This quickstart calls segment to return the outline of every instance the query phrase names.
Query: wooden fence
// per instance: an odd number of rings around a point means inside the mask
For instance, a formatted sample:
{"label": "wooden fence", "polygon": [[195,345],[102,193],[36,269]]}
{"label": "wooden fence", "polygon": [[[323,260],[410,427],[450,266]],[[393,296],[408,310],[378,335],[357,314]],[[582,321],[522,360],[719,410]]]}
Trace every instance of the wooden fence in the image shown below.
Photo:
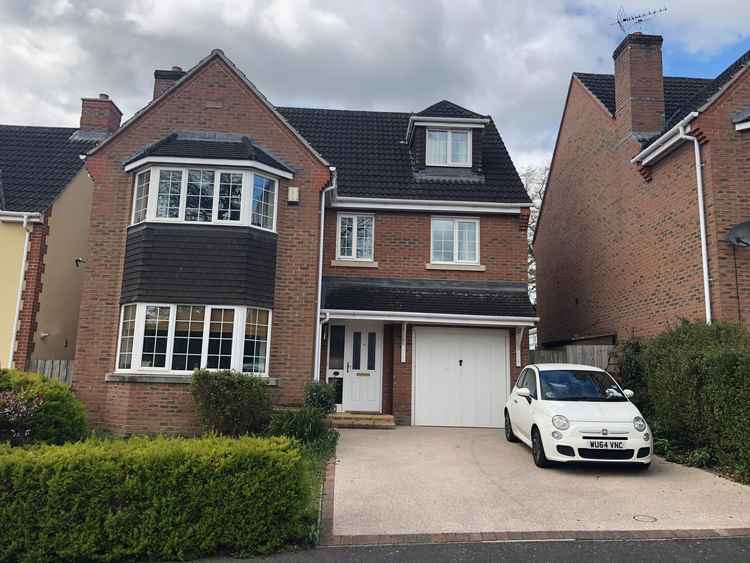
{"label": "wooden fence", "polygon": [[578,345],[575,344],[553,349],[530,350],[529,355],[531,363],[572,363],[596,366],[602,369],[607,369],[612,353],[615,349],[615,345],[586,345],[582,344]]}
{"label": "wooden fence", "polygon": [[73,360],[31,360],[29,369],[28,371],[38,373],[49,379],[53,379],[69,385],[72,384],[73,374]]}

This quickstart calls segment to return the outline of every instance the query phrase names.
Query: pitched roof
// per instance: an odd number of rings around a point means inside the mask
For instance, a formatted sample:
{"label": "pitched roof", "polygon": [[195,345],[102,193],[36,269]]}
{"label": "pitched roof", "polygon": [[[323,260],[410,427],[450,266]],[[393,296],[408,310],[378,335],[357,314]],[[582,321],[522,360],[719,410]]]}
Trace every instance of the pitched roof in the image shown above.
{"label": "pitched roof", "polygon": [[394,312],[526,317],[536,317],[536,312],[529,300],[527,283],[449,281],[417,279],[323,277],[323,307],[327,309],[350,310],[370,310]]}
{"label": "pitched roof", "polygon": [[486,117],[465,108],[447,100],[442,100],[415,114],[416,116],[423,117],[457,118],[482,118]]}
{"label": "pitched roof", "polygon": [[192,158],[238,160],[254,160],[262,164],[289,172],[293,172],[290,168],[262,147],[246,136],[228,133],[176,132],[147,147],[137,154],[128,159],[124,164],[128,164],[149,156],[181,157]]}
{"label": "pitched roof", "polygon": [[407,113],[279,107],[277,109],[337,170],[338,193],[343,196],[384,198],[529,203],[528,196],[494,123],[490,118],[482,137],[482,151],[483,167],[482,174],[450,173],[447,168],[439,174],[415,174],[412,164],[412,156],[405,139],[409,121],[414,114]]}
{"label": "pitched roof", "polygon": [[[711,82],[711,79],[680,77],[664,77],[665,119],[669,120],[672,115],[676,113],[698,92]],[[581,81],[584,85],[608,110],[611,114],[615,115],[615,75],[584,73],[577,72],[572,74]]]}
{"label": "pitched roof", "polygon": [[3,210],[10,211],[43,212],[49,207],[85,163],[80,157],[96,145],[96,138],[80,134],[76,128],[0,125],[0,170],[2,174]]}

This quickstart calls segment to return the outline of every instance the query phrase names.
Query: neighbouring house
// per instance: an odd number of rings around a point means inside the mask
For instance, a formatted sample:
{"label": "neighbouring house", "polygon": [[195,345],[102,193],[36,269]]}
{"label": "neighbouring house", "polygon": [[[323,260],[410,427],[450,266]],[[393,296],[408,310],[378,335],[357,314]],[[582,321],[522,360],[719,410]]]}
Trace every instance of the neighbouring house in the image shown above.
{"label": "neighbouring house", "polygon": [[95,184],[90,223],[89,254],[82,295],[74,386],[94,424],[117,433],[186,433],[198,430],[189,384],[194,368],[238,370],[265,380],[276,405],[301,405],[305,384],[316,379],[337,384],[339,411],[393,414],[399,423],[502,427],[503,402],[527,354],[526,330],[537,320],[527,294],[526,235],[530,202],[492,119],[443,100],[418,114],[275,107],[219,49],[188,70],[155,71],[154,98],[87,157],[86,164]]}
{"label": "neighbouring house", "polygon": [[735,234],[750,217],[750,50],[713,79],[662,76],[662,36],[630,34],[614,51],[614,75],[578,73],[572,75],[534,244],[538,278],[539,342],[546,347],[571,342],[610,343],[617,338],[654,335],[680,319],[749,323],[750,317],[750,252]]}
{"label": "neighbouring house", "polygon": [[0,125],[0,276],[0,367],[29,368],[31,360],[73,360],[76,343],[81,280],[88,253],[88,226],[93,184],[84,167],[84,155],[120,125],[120,112],[107,95],[103,94],[96,98],[83,98],[79,128]]}

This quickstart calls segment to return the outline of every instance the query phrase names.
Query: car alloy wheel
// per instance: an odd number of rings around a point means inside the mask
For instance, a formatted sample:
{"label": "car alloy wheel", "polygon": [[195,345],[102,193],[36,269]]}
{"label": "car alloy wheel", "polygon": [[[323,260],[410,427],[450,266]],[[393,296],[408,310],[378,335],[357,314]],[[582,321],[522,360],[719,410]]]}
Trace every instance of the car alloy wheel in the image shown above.
{"label": "car alloy wheel", "polygon": [[541,468],[545,468],[550,466],[550,462],[546,457],[541,436],[537,428],[532,429],[532,453],[535,465]]}
{"label": "car alloy wheel", "polygon": [[512,426],[509,414],[506,410],[505,415],[505,436],[507,441],[513,443],[518,442],[518,439],[513,432]]}

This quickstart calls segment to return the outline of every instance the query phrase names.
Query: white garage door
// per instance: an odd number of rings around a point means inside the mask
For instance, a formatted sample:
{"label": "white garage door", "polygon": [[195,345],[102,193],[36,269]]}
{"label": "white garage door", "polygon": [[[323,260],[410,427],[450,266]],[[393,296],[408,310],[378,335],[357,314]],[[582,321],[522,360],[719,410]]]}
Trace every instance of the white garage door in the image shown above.
{"label": "white garage door", "polygon": [[470,427],[504,427],[503,410],[508,392],[509,382],[508,350],[509,340],[507,331],[494,329],[430,327],[414,327],[414,425]]}

